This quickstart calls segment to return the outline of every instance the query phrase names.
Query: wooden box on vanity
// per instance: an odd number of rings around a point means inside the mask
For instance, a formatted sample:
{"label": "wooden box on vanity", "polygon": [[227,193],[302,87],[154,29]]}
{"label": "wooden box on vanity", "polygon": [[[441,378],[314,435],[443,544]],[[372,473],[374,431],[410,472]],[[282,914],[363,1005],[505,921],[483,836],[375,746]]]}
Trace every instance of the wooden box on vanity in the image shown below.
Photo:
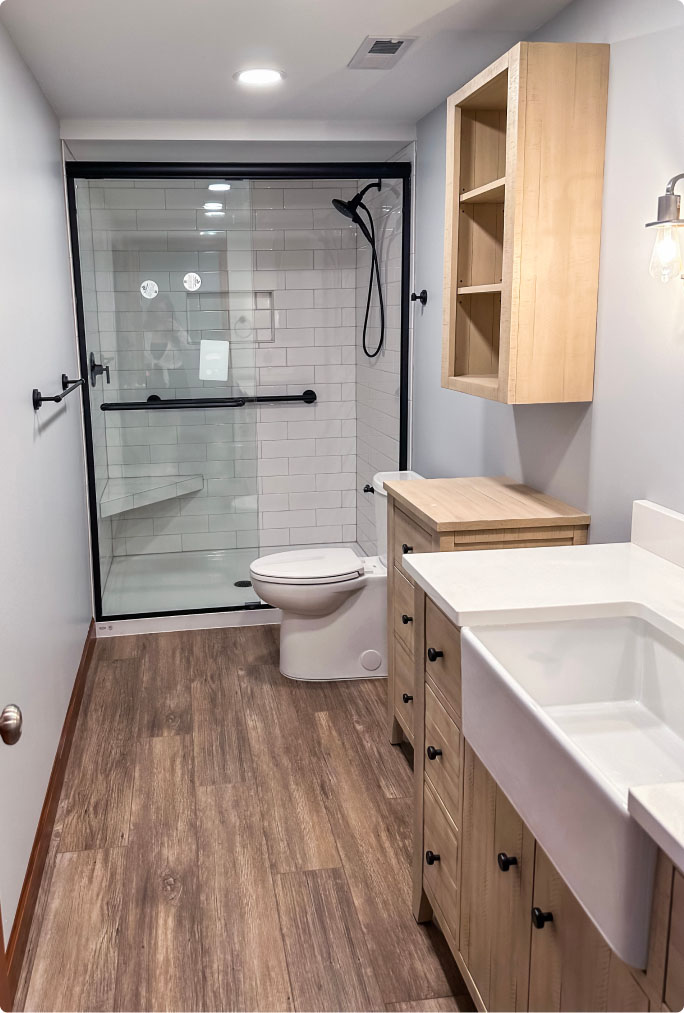
{"label": "wooden box on vanity", "polygon": [[[415,646],[421,641],[425,622],[434,640],[450,645],[443,651],[458,658],[461,646],[453,640],[451,624],[434,605],[425,615],[416,615],[414,601],[414,582],[403,566],[404,556],[414,553],[570,545],[586,543],[590,517],[574,508],[505,477],[477,478],[430,479],[384,483],[388,496],[388,528],[387,551],[388,583],[388,715],[391,742],[398,743],[405,739],[414,744],[414,684]],[[434,721],[455,710],[449,694],[434,685]]]}

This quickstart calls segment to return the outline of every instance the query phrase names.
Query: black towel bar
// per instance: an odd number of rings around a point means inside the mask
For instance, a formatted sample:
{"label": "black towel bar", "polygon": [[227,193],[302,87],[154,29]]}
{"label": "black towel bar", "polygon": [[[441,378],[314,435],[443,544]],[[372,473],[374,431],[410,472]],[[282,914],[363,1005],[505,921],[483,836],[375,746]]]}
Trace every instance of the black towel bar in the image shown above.
{"label": "black towel bar", "polygon": [[117,402],[103,402],[100,407],[102,411],[184,410],[199,409],[230,408],[243,407],[249,404],[259,404],[289,402],[303,402],[307,404],[312,404],[316,402],[317,396],[314,390],[305,390],[301,395],[262,396],[242,396],[223,398],[165,399],[153,394],[145,401]]}
{"label": "black towel bar", "polygon": [[85,380],[81,378],[74,380],[69,379],[67,374],[62,374],[61,383],[62,381],[62,393],[54,396],[43,396],[39,390],[34,388],[32,392],[32,402],[34,410],[38,411],[44,402],[52,402],[59,403],[70,393],[85,384]]}

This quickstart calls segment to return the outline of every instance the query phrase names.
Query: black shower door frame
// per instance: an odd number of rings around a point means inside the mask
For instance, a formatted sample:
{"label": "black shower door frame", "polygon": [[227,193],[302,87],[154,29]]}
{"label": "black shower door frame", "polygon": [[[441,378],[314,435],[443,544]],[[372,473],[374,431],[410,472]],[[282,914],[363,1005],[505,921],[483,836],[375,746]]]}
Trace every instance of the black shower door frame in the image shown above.
{"label": "black shower door frame", "polygon": [[[81,274],[75,183],[77,179],[149,179],[210,178],[259,180],[303,179],[400,179],[402,183],[402,265],[401,274],[399,470],[406,470],[408,462],[410,365],[411,207],[412,164],[405,161],[387,162],[255,163],[227,164],[220,163],[108,162],[68,161],[65,166],[80,370],[83,378],[88,378],[85,320]],[[87,382],[82,388],[91,549],[91,561],[95,618],[97,622],[185,615],[248,611],[272,608],[260,603],[198,609],[186,609],[107,616],[103,614],[99,559],[99,543],[91,411]]]}

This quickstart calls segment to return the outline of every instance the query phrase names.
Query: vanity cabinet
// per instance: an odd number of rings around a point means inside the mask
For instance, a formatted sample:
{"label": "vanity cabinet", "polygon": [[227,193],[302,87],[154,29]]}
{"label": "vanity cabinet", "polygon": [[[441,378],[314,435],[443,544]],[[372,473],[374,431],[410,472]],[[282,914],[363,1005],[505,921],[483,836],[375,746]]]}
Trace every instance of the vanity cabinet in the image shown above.
{"label": "vanity cabinet", "polygon": [[641,970],[627,966],[608,946],[526,824],[465,739],[461,727],[460,631],[417,586],[414,590],[414,692],[413,709],[415,792],[413,887],[414,915],[418,921],[436,920],[455,957],[478,1009],[497,1011],[647,1011],[680,1010],[684,1005],[684,877],[661,852],[657,863],[647,968]]}
{"label": "vanity cabinet", "polygon": [[600,44],[520,43],[447,100],[444,311],[442,387],[512,404],[592,400],[609,61],[609,46]]}
{"label": "vanity cabinet", "polygon": [[460,722],[460,685],[456,686],[456,673],[461,660],[458,632],[433,603],[419,616],[414,609],[415,582],[403,564],[406,558],[417,553],[581,544],[586,543],[589,517],[566,504],[502,477],[488,478],[467,478],[385,482],[388,498],[388,719],[390,740],[395,744],[407,739],[413,746],[415,737],[415,714],[414,671],[417,644],[427,626],[428,647],[439,653],[429,664],[435,697],[454,721]]}

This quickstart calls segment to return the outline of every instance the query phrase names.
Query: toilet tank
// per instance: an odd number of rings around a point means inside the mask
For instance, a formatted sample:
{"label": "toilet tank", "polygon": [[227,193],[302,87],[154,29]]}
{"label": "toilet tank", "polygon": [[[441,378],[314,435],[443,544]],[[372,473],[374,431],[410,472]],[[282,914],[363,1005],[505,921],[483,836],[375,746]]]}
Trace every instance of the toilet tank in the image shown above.
{"label": "toilet tank", "polygon": [[387,566],[387,493],[384,488],[384,481],[416,480],[424,477],[413,471],[382,472],[376,473],[373,478],[377,547],[377,553],[380,557],[383,565]]}

